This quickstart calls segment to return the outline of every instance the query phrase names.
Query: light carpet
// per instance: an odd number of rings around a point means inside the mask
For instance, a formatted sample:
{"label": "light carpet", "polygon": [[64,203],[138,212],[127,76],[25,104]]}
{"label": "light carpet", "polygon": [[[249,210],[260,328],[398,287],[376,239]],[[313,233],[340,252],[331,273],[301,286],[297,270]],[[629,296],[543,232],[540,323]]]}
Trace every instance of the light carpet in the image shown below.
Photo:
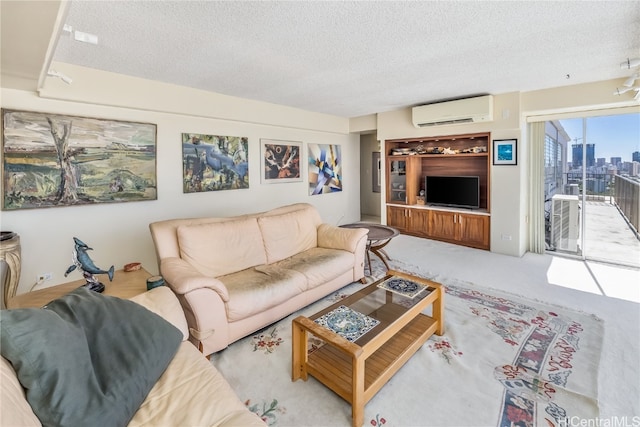
{"label": "light carpet", "polygon": [[[365,406],[365,426],[564,426],[598,418],[597,393],[598,366],[602,347],[603,322],[595,316],[450,279],[439,279],[446,286],[445,307],[445,332],[443,336],[433,336],[423,346]],[[271,426],[351,426],[351,406],[312,377],[307,381],[291,382],[291,320],[299,315],[310,315],[356,291],[362,284],[354,283],[212,356],[211,362],[220,370],[242,400]],[[392,268],[429,278],[429,272],[395,261]],[[384,273],[382,264],[374,260],[372,282]]]}

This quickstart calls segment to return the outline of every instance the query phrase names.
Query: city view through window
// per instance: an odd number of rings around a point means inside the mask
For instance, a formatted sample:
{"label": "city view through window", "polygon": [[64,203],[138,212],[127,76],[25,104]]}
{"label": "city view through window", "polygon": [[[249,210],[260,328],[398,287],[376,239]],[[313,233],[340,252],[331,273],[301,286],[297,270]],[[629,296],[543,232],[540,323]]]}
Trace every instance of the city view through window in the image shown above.
{"label": "city view through window", "polygon": [[583,258],[640,267],[640,223],[640,113],[619,115],[556,120],[545,123],[545,175],[544,192],[545,226],[547,250],[577,255]]}

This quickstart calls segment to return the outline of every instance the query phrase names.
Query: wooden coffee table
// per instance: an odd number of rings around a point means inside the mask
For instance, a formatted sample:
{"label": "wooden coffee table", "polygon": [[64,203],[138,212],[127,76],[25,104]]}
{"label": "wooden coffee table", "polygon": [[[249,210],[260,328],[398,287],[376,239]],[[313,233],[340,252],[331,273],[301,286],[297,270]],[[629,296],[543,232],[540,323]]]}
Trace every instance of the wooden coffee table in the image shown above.
{"label": "wooden coffee table", "polygon": [[[428,339],[433,334],[442,335],[444,331],[444,290],[441,284],[390,269],[385,277],[344,299],[309,317],[300,316],[292,321],[292,382],[301,379],[306,380],[310,374],[352,405],[352,426],[361,427],[364,421],[364,406]],[[412,298],[378,287],[382,282],[393,283],[388,279],[406,279],[403,281],[393,280],[397,283],[424,285],[425,289]],[[309,354],[308,339],[310,334],[324,341],[324,345]],[[369,326],[376,325],[357,339],[351,332],[364,324]],[[343,335],[333,331],[332,326],[341,331]],[[324,319],[323,326],[316,322]]]}

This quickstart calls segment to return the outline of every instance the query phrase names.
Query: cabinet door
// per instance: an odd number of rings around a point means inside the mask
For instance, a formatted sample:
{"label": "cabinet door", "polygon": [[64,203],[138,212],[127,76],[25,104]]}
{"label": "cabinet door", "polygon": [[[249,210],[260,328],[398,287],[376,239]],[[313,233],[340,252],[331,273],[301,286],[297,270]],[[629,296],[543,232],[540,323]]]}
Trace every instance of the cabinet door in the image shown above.
{"label": "cabinet door", "polygon": [[456,213],[444,211],[430,210],[429,215],[428,236],[438,239],[451,240],[457,240],[458,232],[457,234]]}
{"label": "cabinet door", "polygon": [[387,207],[387,225],[396,228],[400,231],[406,231],[407,227],[407,209],[398,207]]}
{"label": "cabinet door", "polygon": [[489,217],[481,215],[472,215],[458,214],[458,222],[460,233],[460,240],[470,246],[489,249]]}
{"label": "cabinet door", "polygon": [[422,236],[427,236],[429,227],[429,211],[422,209],[409,209],[409,223],[408,225],[410,233],[415,235]]}
{"label": "cabinet door", "polygon": [[387,200],[390,203],[407,203],[407,175],[406,171],[407,167],[407,161],[391,158],[388,162],[388,177]]}

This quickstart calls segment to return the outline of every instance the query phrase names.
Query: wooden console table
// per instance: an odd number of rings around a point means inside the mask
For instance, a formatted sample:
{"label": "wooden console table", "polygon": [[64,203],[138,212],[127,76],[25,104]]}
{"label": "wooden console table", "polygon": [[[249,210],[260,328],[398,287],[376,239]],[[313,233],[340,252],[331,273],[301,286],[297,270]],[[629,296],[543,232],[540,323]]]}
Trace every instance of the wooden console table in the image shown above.
{"label": "wooden console table", "polygon": [[[152,277],[149,272],[142,268],[136,271],[128,272],[121,270],[115,271],[113,281],[110,282],[107,275],[99,275],[98,278],[105,286],[103,294],[128,299],[142,293],[147,291],[147,278]],[[18,295],[10,299],[6,302],[7,308],[12,309],[17,308],[42,307],[53,300],[70,292],[86,283],[84,279],[79,280],[50,287]]]}

